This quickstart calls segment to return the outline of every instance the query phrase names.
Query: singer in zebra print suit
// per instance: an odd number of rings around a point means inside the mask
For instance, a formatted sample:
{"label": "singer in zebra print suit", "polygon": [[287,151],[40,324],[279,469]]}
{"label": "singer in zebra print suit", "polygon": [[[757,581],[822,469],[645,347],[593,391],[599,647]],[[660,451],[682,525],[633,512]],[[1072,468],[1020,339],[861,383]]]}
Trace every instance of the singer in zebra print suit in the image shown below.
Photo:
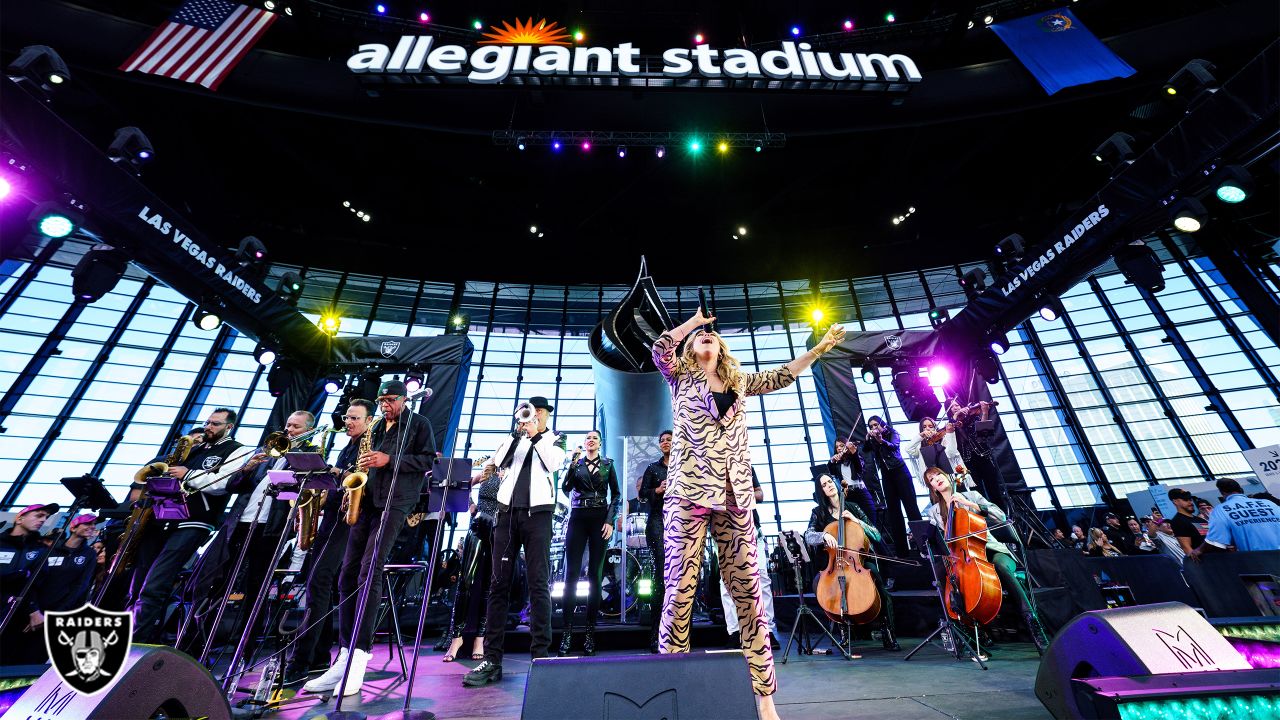
{"label": "singer in zebra print suit", "polygon": [[[672,389],[673,437],[663,512],[665,592],[659,642],[662,653],[689,652],[692,608],[708,525],[718,547],[722,578],[734,599],[739,621],[742,648],[747,659],[761,720],[777,719],[772,698],[777,686],[763,611],[755,530],[751,513],[754,503],[745,398],[787,387],[820,356],[843,339],[843,329],[833,325],[815,347],[777,369],[752,373],[744,372],[720,336],[704,326],[715,320],[700,310],[683,324],[661,335],[651,349],[656,364]],[[681,352],[679,343],[688,340]]]}

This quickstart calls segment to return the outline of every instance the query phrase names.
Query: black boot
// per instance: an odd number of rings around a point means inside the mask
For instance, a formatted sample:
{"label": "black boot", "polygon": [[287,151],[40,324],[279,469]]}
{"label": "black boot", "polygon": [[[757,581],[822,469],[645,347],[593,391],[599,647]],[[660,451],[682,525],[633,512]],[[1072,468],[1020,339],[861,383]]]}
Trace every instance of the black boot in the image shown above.
{"label": "black boot", "polygon": [[558,651],[558,655],[562,657],[570,654],[572,643],[572,631],[571,627],[566,627],[563,632]]}
{"label": "black boot", "polygon": [[452,616],[450,622],[446,627],[439,640],[433,647],[434,652],[444,651],[454,637],[454,624]]}
{"label": "black boot", "polygon": [[583,642],[583,654],[586,656],[592,656],[596,655],[595,642],[594,635],[595,627],[589,624],[584,631]]}
{"label": "black boot", "polygon": [[882,640],[883,648],[888,651],[900,651],[901,647],[897,641],[890,624],[886,623],[882,631]]}
{"label": "black boot", "polygon": [[1033,641],[1040,656],[1044,655],[1048,648],[1049,642],[1048,636],[1038,618],[1033,612],[1024,612],[1023,617],[1026,622]]}

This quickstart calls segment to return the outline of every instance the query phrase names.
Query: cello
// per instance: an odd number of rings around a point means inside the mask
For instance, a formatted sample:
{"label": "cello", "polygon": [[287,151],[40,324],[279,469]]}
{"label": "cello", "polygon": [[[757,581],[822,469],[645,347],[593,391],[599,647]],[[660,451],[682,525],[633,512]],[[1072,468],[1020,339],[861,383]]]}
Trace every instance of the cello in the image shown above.
{"label": "cello", "polygon": [[836,547],[827,547],[828,559],[827,567],[819,573],[815,595],[819,605],[834,622],[864,624],[875,619],[880,614],[881,600],[870,570],[863,563],[863,555],[869,553],[870,548],[869,541],[861,525],[853,519],[843,517],[843,506],[840,516],[823,530],[837,538]]}
{"label": "cello", "polygon": [[999,577],[993,564],[987,560],[986,547],[988,536],[987,524],[984,517],[952,502],[949,507],[944,535],[949,556],[946,560],[947,570],[944,599],[947,614],[953,620],[969,625],[986,625],[998,615],[1002,600],[1002,591]]}

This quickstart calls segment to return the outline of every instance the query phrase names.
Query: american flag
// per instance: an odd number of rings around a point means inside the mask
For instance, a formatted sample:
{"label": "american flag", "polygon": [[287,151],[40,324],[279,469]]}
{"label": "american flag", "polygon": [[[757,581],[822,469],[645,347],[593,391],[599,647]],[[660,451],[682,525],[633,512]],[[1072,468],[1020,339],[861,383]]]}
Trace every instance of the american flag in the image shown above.
{"label": "american flag", "polygon": [[118,68],[124,72],[136,71],[198,84],[215,91],[230,72],[277,18],[276,14],[227,0],[186,0],[166,23],[162,24],[138,50]]}

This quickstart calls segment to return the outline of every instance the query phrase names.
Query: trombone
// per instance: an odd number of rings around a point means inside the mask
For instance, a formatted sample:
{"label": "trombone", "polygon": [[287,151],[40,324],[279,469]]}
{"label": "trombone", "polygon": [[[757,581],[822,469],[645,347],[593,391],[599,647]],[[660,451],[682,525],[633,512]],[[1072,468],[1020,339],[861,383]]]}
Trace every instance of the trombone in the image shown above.
{"label": "trombone", "polygon": [[320,434],[323,443],[323,435],[332,431],[329,425],[322,425],[291,439],[284,431],[274,431],[268,435],[263,445],[264,452],[274,458],[279,458],[314,437]]}

